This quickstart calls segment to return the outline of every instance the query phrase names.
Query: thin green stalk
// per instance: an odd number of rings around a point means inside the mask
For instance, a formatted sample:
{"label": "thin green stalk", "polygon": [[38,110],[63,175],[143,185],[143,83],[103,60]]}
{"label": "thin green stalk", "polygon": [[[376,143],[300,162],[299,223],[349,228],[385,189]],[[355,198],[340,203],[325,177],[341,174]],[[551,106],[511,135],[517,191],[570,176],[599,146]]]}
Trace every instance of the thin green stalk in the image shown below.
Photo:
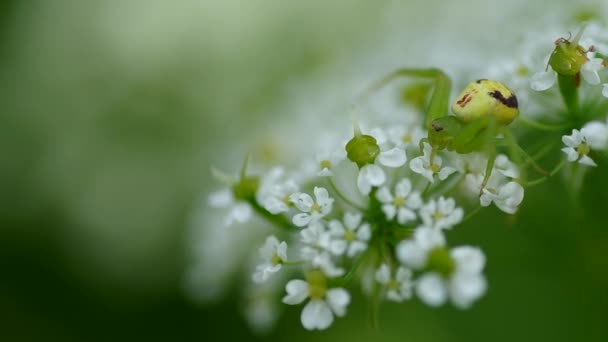
{"label": "thin green stalk", "polygon": [[338,188],[335,184],[332,177],[326,177],[328,178],[328,182],[330,186],[340,199],[353,208],[361,211],[365,211],[366,209],[347,198]]}
{"label": "thin green stalk", "polygon": [[549,174],[550,175],[531,181],[530,181],[524,184],[525,187],[530,187],[535,186],[541,184],[546,181],[551,177],[555,175],[556,173],[560,171],[565,164],[567,160],[566,158],[563,158],[560,162]]}
{"label": "thin green stalk", "polygon": [[558,74],[558,83],[561,95],[565,103],[569,113],[572,117],[576,117],[579,113],[578,83],[580,82],[580,74],[573,76],[566,76]]}
{"label": "thin green stalk", "polygon": [[284,215],[274,215],[267,211],[266,209],[259,205],[255,199],[251,199],[247,202],[251,205],[255,212],[261,216],[269,222],[284,230],[289,231],[294,231],[295,227],[291,223]]}

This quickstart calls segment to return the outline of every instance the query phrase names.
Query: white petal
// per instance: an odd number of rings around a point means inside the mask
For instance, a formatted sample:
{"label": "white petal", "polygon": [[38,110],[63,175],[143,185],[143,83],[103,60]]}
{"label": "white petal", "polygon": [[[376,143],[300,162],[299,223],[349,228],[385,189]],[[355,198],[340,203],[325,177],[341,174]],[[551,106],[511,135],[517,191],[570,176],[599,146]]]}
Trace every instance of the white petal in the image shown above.
{"label": "white petal", "polygon": [[362,215],[359,213],[354,213],[347,212],[344,216],[344,223],[346,227],[352,230],[356,229],[360,224],[361,223]]}
{"label": "white petal", "polygon": [[603,87],[602,94],[603,96],[608,98],[608,84],[604,84]]}
{"label": "white petal", "polygon": [[315,199],[316,197],[316,202],[321,206],[322,206],[334,201],[329,197],[328,190],[322,187],[315,187],[314,189]]}
{"label": "white petal", "polygon": [[476,273],[480,273],[484,268],[486,259],[484,254],[479,248],[468,246],[461,246],[453,248],[450,252],[451,257],[453,258],[457,265],[457,272],[462,272],[470,274]]}
{"label": "white petal", "polygon": [[367,249],[367,243],[360,241],[356,241],[356,240],[351,242],[349,247],[348,248],[347,252],[347,256],[351,258]]}
{"label": "white petal", "polygon": [[294,204],[300,211],[309,212],[314,202],[311,196],[305,193],[297,193],[290,196],[290,199]]}
{"label": "white petal", "polygon": [[277,255],[282,261],[286,261],[287,259],[287,243],[284,241],[280,243],[277,249]]}
{"label": "white petal", "polygon": [[299,304],[305,300],[308,296],[308,283],[303,280],[298,279],[289,281],[286,285],[286,289],[287,295],[283,297],[282,301],[286,304],[291,305],[295,305]]}
{"label": "white petal", "polygon": [[387,220],[393,220],[397,213],[397,207],[391,204],[383,204],[381,208],[382,210],[385,214]]}
{"label": "white petal", "polygon": [[399,243],[397,247],[396,253],[398,258],[402,263],[417,269],[424,267],[426,263],[426,251],[413,241],[407,240]]}
{"label": "white petal", "polygon": [[439,230],[426,227],[422,227],[416,229],[414,233],[414,237],[417,245],[421,248],[426,251],[436,247],[440,247],[445,245],[445,238],[441,231]]}
{"label": "white petal", "polygon": [[279,240],[274,236],[272,235],[267,237],[264,244],[259,250],[259,254],[261,255],[264,260],[268,259],[268,260],[273,256],[276,251],[278,246],[279,246]]}
{"label": "white petal", "polygon": [[365,223],[366,224],[361,225],[357,231],[357,239],[361,241],[368,241],[371,237],[371,229],[369,224]]}
{"label": "white petal", "polygon": [[292,220],[293,224],[299,227],[304,227],[310,223],[312,219],[311,215],[307,213],[299,213],[294,216]]}
{"label": "white petal", "polygon": [[249,220],[252,214],[252,210],[251,206],[247,203],[237,203],[233,208],[229,216],[229,220],[230,224],[234,221],[235,221],[239,223],[244,223]]}
{"label": "white petal", "polygon": [[233,202],[233,198],[232,193],[229,189],[226,189],[212,193],[209,197],[208,200],[209,205],[215,208],[219,208],[227,206]]}
{"label": "white petal", "polygon": [[442,305],[446,302],[447,298],[447,290],[445,284],[443,280],[438,274],[432,273],[428,273],[419,278],[416,288],[416,292],[418,296],[423,302],[430,306],[436,307]]}
{"label": "white petal", "polygon": [[382,165],[393,168],[401,167],[405,164],[407,160],[406,156],[405,151],[399,148],[395,147],[390,150],[383,152],[382,151],[378,157],[378,160]]}
{"label": "white petal", "polygon": [[369,181],[363,173],[361,172],[362,170],[358,173],[357,182],[357,187],[361,193],[362,194],[366,196],[371,192],[372,187]]}
{"label": "white petal", "polygon": [[597,165],[589,156],[585,155],[582,155],[579,161],[580,164],[591,166],[597,166]]}
{"label": "white petal", "polygon": [[550,88],[555,84],[556,80],[556,73],[552,70],[544,72],[540,72],[533,75],[530,81],[531,88],[536,91],[542,91],[546,90]]}
{"label": "white petal", "polygon": [[303,326],[308,330],[312,330],[317,329],[322,330],[328,328],[332,324],[333,320],[333,315],[328,305],[322,300],[315,299],[306,304],[301,314],[301,321]]}
{"label": "white petal", "polygon": [[363,167],[361,171],[368,180],[371,185],[378,187],[384,184],[386,180],[386,176],[383,169],[379,166],[374,164],[370,164]]}
{"label": "white petal", "polygon": [[592,121],[587,123],[582,127],[581,132],[585,137],[586,141],[592,149],[596,150],[600,150],[604,149],[608,147],[608,125],[602,122],[598,121]]}
{"label": "white petal", "polygon": [[385,264],[383,263],[379,268],[376,273],[375,276],[376,281],[381,284],[387,285],[390,281],[391,280],[390,275],[390,271],[389,267]]}
{"label": "white petal", "polygon": [[343,240],[333,240],[329,243],[329,247],[328,249],[332,254],[337,255],[337,256],[342,255],[346,252],[347,246],[347,242]]}
{"label": "white petal", "polygon": [[588,83],[592,85],[596,85],[600,83],[600,78],[597,72],[603,68],[603,60],[599,58],[593,58],[588,61],[582,66],[581,70],[581,74],[584,80]]}
{"label": "white petal", "polygon": [[376,197],[380,202],[385,203],[391,203],[394,199],[390,192],[389,188],[385,186],[380,188],[379,189],[376,193]]}
{"label": "white petal", "polygon": [[455,168],[451,167],[444,167],[439,171],[438,176],[440,180],[444,180],[448,178],[449,176],[457,171]]}
{"label": "white petal", "polygon": [[324,168],[318,172],[317,175],[317,176],[322,177],[330,177],[334,175],[332,171],[331,170],[327,168]]}
{"label": "white petal", "polygon": [[326,295],[326,299],[329,306],[335,314],[336,316],[340,317],[344,316],[346,312],[346,308],[349,304],[351,299],[349,293],[345,289],[341,288],[334,288],[336,289],[331,289],[327,291]]}
{"label": "white petal", "polygon": [[464,309],[469,308],[471,304],[485,293],[487,288],[487,283],[484,277],[478,274],[471,275],[465,274],[457,274],[451,279],[449,288],[452,301],[458,308]]}
{"label": "white petal", "polygon": [[410,180],[406,178],[405,178],[400,181],[399,181],[395,187],[395,192],[396,196],[399,196],[405,198],[409,195],[412,188],[412,185]]}
{"label": "white petal", "polygon": [[411,209],[418,209],[422,206],[423,202],[420,193],[416,192],[412,192],[407,199],[406,206]]}
{"label": "white petal", "polygon": [[343,225],[340,221],[336,220],[332,220],[329,224],[329,229],[332,236],[339,237],[343,237],[345,232],[345,229]]}
{"label": "white petal", "polygon": [[412,210],[402,207],[403,208],[399,208],[398,213],[397,220],[400,224],[404,224],[408,222],[410,222],[416,219],[416,215]]}
{"label": "white petal", "polygon": [[575,149],[571,147],[566,147],[561,149],[561,151],[565,153],[569,162],[573,162],[577,160],[579,156]]}

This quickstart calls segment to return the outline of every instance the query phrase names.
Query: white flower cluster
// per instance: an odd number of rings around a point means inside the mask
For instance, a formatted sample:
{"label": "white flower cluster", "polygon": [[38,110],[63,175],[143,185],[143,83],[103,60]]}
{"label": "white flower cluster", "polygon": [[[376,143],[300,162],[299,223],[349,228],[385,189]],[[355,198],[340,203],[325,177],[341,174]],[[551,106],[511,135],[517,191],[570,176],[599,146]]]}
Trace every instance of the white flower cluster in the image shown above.
{"label": "white flower cluster", "polygon": [[[566,161],[595,166],[594,155],[608,149],[608,121],[605,117],[608,106],[596,106],[600,112],[584,116],[585,120],[563,120],[557,130],[566,131],[572,129],[572,134],[563,136],[565,158],[559,166],[536,182],[527,182],[526,168],[531,165],[543,171],[529,155],[519,147],[507,128],[503,127],[479,148],[471,148],[469,153],[457,153],[433,140],[435,127],[425,129],[417,118],[385,123],[368,130],[355,125],[354,134],[346,139],[335,137],[313,156],[303,159],[302,166],[291,169],[284,167],[269,168],[262,176],[251,175],[245,166],[238,180],[218,175],[228,188],[211,195],[208,202],[215,208],[225,208],[224,229],[247,230],[246,225],[260,217],[266,226],[280,228],[269,236],[266,231],[256,264],[247,278],[260,290],[251,291],[290,305],[305,304],[300,316],[303,327],[310,330],[322,330],[332,325],[336,317],[344,316],[351,301],[349,290],[357,283],[368,289],[371,281],[370,299],[402,302],[416,298],[432,308],[449,303],[466,310],[486,293],[487,282],[483,272],[486,261],[481,248],[469,246],[448,247],[445,234],[472,216],[478,209],[492,205],[507,214],[516,214],[524,198],[524,187],[541,182],[558,171]],[[563,38],[556,41],[557,48],[546,61],[562,53],[574,53],[581,67],[570,81],[583,79],[592,85],[601,84],[600,72],[606,65],[608,37],[601,37],[596,26],[590,25],[591,39],[581,40],[580,34],[573,41]],[[530,76],[530,71],[539,66],[538,58],[529,56],[505,69],[494,71],[516,73],[518,96],[530,100],[534,95],[528,86],[535,90],[547,90],[556,82],[565,82],[560,70],[550,70]],[[500,92],[492,98],[511,110],[517,109],[517,98],[514,106]],[[574,102],[574,96],[566,100],[570,116],[574,107],[589,108]],[[257,309],[271,310],[265,301],[254,300]],[[580,130],[572,128],[573,122],[587,122]],[[603,94],[608,97],[608,85],[604,85]],[[577,82],[575,86],[566,91],[579,91]],[[542,129],[548,125],[531,122]],[[554,144],[551,153],[560,154]],[[247,242],[263,239],[251,236]],[[577,46],[579,39],[586,49]],[[276,319],[277,314],[264,314]]]}

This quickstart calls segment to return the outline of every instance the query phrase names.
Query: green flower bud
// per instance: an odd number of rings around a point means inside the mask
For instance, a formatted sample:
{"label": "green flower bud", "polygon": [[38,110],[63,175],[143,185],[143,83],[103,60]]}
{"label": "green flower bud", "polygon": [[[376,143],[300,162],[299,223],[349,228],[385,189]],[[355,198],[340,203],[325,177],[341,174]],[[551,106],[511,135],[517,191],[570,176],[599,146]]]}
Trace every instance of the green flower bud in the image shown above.
{"label": "green flower bud", "polygon": [[565,38],[560,38],[555,41],[556,46],[549,59],[549,64],[552,68],[555,71],[559,74],[565,76],[573,76],[579,73],[582,67],[588,60],[586,55],[587,51],[583,47],[578,44],[584,30],[584,26],[572,41]]}
{"label": "green flower bud", "polygon": [[247,201],[255,199],[255,194],[259,186],[259,177],[255,176],[250,177],[244,177],[237,183],[232,186],[232,192],[236,200],[240,200]]}
{"label": "green flower bud", "polygon": [[446,277],[452,274],[455,268],[455,264],[449,253],[447,249],[443,247],[439,247],[432,250],[429,254],[427,260],[427,268],[440,274]]}
{"label": "green flower bud", "polygon": [[359,168],[360,168],[368,164],[372,164],[380,153],[380,149],[374,137],[367,135],[356,134],[347,144],[346,149],[348,159],[357,164]]}

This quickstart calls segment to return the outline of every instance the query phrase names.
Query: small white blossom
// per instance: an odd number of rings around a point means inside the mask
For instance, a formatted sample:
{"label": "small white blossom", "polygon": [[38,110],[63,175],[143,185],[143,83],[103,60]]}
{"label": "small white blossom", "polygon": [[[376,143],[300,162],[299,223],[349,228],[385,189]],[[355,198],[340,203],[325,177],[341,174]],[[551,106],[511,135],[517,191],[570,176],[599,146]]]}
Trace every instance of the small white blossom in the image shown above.
{"label": "small white blossom", "polygon": [[430,251],[435,248],[445,246],[445,239],[441,231],[427,227],[420,227],[415,230],[413,238],[414,239],[401,241],[398,245],[396,250],[397,256],[400,262],[414,269],[421,269],[425,267],[427,263],[427,257]]}
{"label": "small white blossom", "polygon": [[392,220],[397,216],[397,222],[404,224],[416,219],[416,215],[415,211],[421,207],[422,201],[420,194],[417,192],[412,192],[412,185],[409,179],[405,178],[395,185],[395,196],[392,195],[388,187],[383,187],[378,190],[375,197],[382,203],[382,209],[387,219]]}
{"label": "small white blossom", "polygon": [[357,186],[359,190],[363,195],[367,196],[371,191],[373,187],[378,187],[383,185],[386,181],[386,175],[383,169],[379,166],[375,164],[369,164],[362,167],[359,171],[357,179]]}
{"label": "small white blossom", "polygon": [[450,258],[454,264],[454,268],[449,275],[443,275],[437,272],[429,272],[422,275],[418,280],[416,284],[416,292],[419,298],[428,305],[436,307],[442,305],[450,298],[453,304],[457,307],[463,309],[467,308],[484,294],[487,288],[487,283],[485,278],[482,273],[485,263],[485,257],[482,251],[478,248],[467,246],[453,248],[450,252]]}
{"label": "small white blossom", "polygon": [[344,288],[336,288],[328,289],[324,280],[317,280],[308,282],[297,279],[289,281],[286,285],[286,289],[287,295],[282,299],[283,303],[290,305],[296,305],[302,303],[307,297],[311,299],[305,306],[301,314],[301,322],[304,327],[309,330],[322,330],[328,328],[333,322],[334,316],[341,317],[346,314],[346,309],[350,301],[350,295]]}
{"label": "small white blossom", "polygon": [[346,159],[346,152],[343,145],[343,143],[341,147],[333,150],[329,150],[318,154],[316,157],[317,167],[317,171],[316,175],[322,177],[329,177],[334,175],[333,169],[342,161]]}
{"label": "small white blossom", "polygon": [[537,73],[532,76],[530,80],[530,84],[532,89],[536,91],[543,91],[548,89],[552,87],[556,83],[557,77],[557,73],[550,68],[548,69],[550,70]]}
{"label": "small white blossom", "polygon": [[416,125],[412,125],[407,128],[403,126],[398,126],[392,127],[388,129],[388,135],[389,139],[395,146],[400,148],[405,149],[410,146],[418,146],[420,140],[427,136],[427,132]]}
{"label": "small white blossom", "polygon": [[254,282],[259,283],[265,282],[272,274],[278,272],[282,267],[283,262],[287,261],[287,245],[285,241],[281,242],[274,236],[268,236],[264,245],[259,249],[259,253],[264,261],[256,267],[256,272],[254,273],[252,278]]}
{"label": "small white blossom", "polygon": [[314,190],[315,200],[313,200],[311,196],[305,193],[295,193],[290,196],[290,199],[302,213],[296,214],[292,220],[295,225],[299,227],[307,226],[310,222],[318,220],[326,216],[331,212],[334,200],[333,198],[329,197],[328,191],[324,188],[320,187],[315,187]]}
{"label": "small white blossom", "polygon": [[246,223],[251,217],[253,212],[250,204],[242,201],[236,201],[230,189],[226,189],[213,193],[209,197],[209,205],[214,208],[229,208],[229,212],[224,221],[226,226],[231,226],[234,222],[241,223]]}
{"label": "small white blossom", "polygon": [[259,189],[256,193],[256,199],[259,204],[272,214],[276,215],[277,214],[289,211],[289,200],[291,195],[297,192],[299,188],[295,181],[291,180],[282,181],[284,174],[284,169],[279,167],[271,169],[266,175],[261,178]]}
{"label": "small white blossom", "polygon": [[305,260],[310,261],[313,267],[321,269],[327,276],[334,277],[342,276],[345,272],[343,268],[336,266],[331,257],[330,251],[337,249],[332,244],[331,234],[329,232],[321,221],[314,221],[306,228],[300,232],[300,240],[303,244],[300,250],[301,257]]}
{"label": "small white blossom", "polygon": [[562,136],[562,141],[567,146],[561,149],[567,156],[568,161],[573,162],[577,161],[581,164],[592,166],[597,166],[596,163],[587,155],[591,152],[591,148],[587,142],[587,138],[580,130],[574,129],[571,135],[566,135]]}
{"label": "small white blossom", "polygon": [[410,169],[414,172],[420,174],[431,182],[434,182],[434,176],[437,175],[440,180],[444,180],[448,178],[448,176],[457,171],[455,168],[446,166],[442,168],[442,158],[436,154],[431,162],[432,149],[431,145],[425,142],[423,144],[423,155],[415,158],[410,161]]}
{"label": "small white blossom", "polygon": [[581,74],[584,80],[588,83],[592,85],[596,85],[600,84],[600,77],[598,71],[604,68],[603,64],[604,60],[600,58],[592,58],[583,65],[581,69]]}
{"label": "small white blossom", "polygon": [[348,257],[352,257],[368,248],[368,242],[371,237],[371,229],[368,223],[361,224],[362,219],[362,215],[358,213],[344,213],[344,223],[337,220],[333,220],[329,223],[330,233],[332,237],[332,240],[330,244],[330,251],[336,255],[341,255],[345,253]]}
{"label": "small white blossom", "polygon": [[429,201],[429,202],[422,206],[419,213],[425,226],[437,229],[448,229],[461,222],[464,213],[462,208],[456,207],[455,200],[452,198],[447,198],[441,197],[437,200],[433,199]]}
{"label": "small white blossom", "polygon": [[587,143],[593,150],[605,150],[608,146],[608,122],[594,121],[590,121],[583,126],[580,131],[583,136],[584,136]]}
{"label": "small white blossom", "polygon": [[389,301],[402,302],[403,300],[411,298],[413,285],[412,277],[412,273],[409,269],[399,266],[394,276],[391,276],[391,270],[386,264],[382,264],[375,274],[375,278],[377,282],[387,287],[387,291],[386,296]]}
{"label": "small white blossom", "polygon": [[519,205],[522,201],[524,196],[524,188],[518,183],[512,181],[494,188],[487,185],[483,190],[483,193],[480,197],[480,204],[485,207],[490,205],[493,202],[502,211],[509,214],[513,214],[516,212]]}

